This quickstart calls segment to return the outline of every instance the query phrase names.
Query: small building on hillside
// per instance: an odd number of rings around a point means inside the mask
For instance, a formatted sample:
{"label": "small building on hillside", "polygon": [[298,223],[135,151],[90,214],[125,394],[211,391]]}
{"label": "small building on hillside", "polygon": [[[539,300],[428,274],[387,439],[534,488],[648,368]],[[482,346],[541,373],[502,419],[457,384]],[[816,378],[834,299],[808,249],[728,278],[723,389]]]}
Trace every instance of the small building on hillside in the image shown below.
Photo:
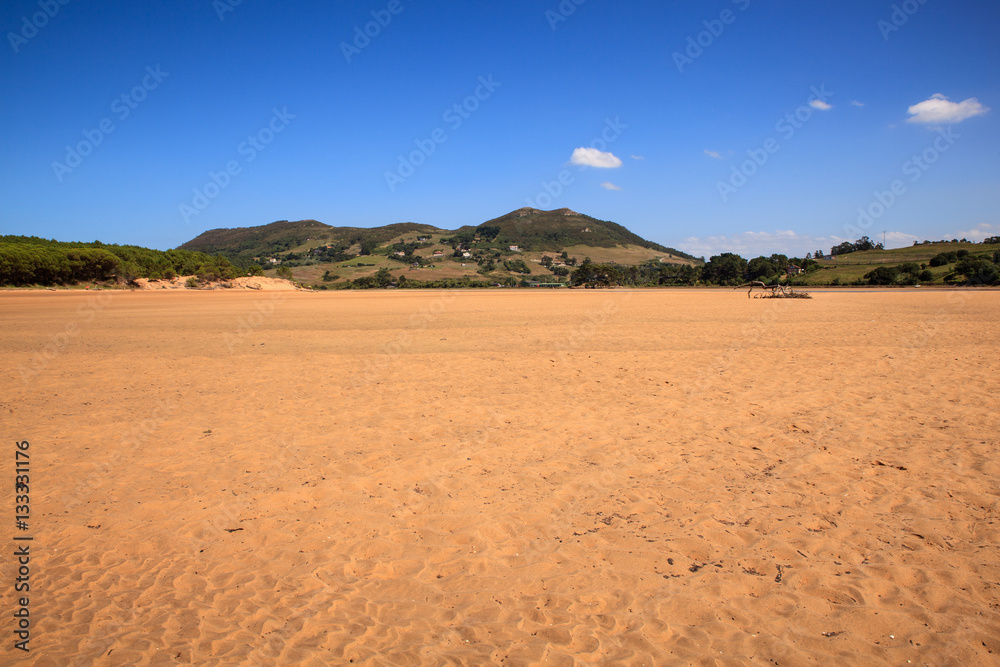
{"label": "small building on hillside", "polygon": [[803,269],[796,265],[792,264],[787,267],[787,275],[799,275],[805,272]]}
{"label": "small building on hillside", "polygon": [[517,245],[509,245],[509,250],[513,252],[521,252],[519,246]]}

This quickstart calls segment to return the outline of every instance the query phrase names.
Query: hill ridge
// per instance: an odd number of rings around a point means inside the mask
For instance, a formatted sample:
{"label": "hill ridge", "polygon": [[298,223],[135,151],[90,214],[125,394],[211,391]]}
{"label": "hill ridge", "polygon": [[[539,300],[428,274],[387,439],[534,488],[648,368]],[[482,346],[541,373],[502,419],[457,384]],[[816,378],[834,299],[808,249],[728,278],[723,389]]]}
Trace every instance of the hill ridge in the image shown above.
{"label": "hill ridge", "polygon": [[405,235],[420,234],[439,234],[452,235],[459,240],[481,228],[499,229],[493,238],[499,243],[513,245],[525,250],[559,252],[569,247],[582,246],[601,248],[634,246],[692,261],[698,259],[688,254],[647,240],[616,223],[597,219],[565,207],[549,211],[527,207],[523,207],[476,225],[467,225],[451,230],[424,223],[405,222],[373,227],[335,226],[312,219],[294,221],[282,220],[263,225],[208,230],[177,247],[182,250],[192,250],[213,254],[221,254],[235,260],[248,260],[303,248],[339,246],[345,249],[365,243],[381,245]]}

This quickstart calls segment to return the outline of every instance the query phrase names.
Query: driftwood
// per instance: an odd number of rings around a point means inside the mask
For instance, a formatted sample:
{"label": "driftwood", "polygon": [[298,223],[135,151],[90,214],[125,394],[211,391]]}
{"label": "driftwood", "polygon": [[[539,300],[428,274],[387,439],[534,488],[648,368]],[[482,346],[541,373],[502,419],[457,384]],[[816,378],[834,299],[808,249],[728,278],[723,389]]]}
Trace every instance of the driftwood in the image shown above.
{"label": "driftwood", "polygon": [[[810,294],[803,292],[795,292],[790,286],[782,285],[767,285],[761,281],[751,281],[753,282],[738,286],[734,289],[748,288],[748,299],[753,298],[811,298]],[[759,287],[762,292],[751,295],[755,287]]]}

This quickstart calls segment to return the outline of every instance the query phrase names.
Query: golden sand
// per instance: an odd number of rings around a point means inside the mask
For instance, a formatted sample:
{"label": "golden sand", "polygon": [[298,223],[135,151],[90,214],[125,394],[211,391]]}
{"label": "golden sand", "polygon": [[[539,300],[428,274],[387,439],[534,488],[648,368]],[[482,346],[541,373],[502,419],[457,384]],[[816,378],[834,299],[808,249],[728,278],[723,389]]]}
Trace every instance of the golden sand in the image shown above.
{"label": "golden sand", "polygon": [[[3,564],[5,665],[280,665],[862,664],[995,665],[1000,658],[1000,540],[998,532],[1000,292],[816,292],[812,300],[760,301],[732,291],[515,291],[476,292],[232,293],[0,293],[0,425],[9,465],[0,487],[7,512]],[[31,652],[13,650],[14,441],[31,442]]]}

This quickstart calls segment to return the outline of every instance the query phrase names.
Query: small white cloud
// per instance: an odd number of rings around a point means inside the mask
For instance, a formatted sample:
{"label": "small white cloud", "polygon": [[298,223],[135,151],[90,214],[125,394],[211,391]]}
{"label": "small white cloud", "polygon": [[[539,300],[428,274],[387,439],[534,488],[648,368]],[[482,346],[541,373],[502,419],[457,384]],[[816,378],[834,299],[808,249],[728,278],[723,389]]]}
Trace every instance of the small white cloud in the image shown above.
{"label": "small white cloud", "polygon": [[982,242],[986,237],[1000,236],[1000,224],[981,223],[973,229],[964,231],[960,231],[945,235],[943,239],[967,239],[974,242]]}
{"label": "small white cloud", "polygon": [[984,106],[975,98],[971,98],[959,103],[952,102],[945,96],[941,94],[935,94],[929,99],[909,107],[908,112],[911,116],[906,120],[911,123],[928,124],[956,124],[970,118],[984,114],[991,109]]}
{"label": "small white cloud", "polygon": [[615,191],[619,191],[622,189],[611,182],[605,182],[601,184],[601,187],[607,190]]}
{"label": "small white cloud", "polygon": [[[736,253],[748,259],[759,256],[769,256],[775,253],[785,254],[790,257],[803,257],[818,250],[828,253],[830,248],[848,240],[853,241],[856,237],[851,239],[836,236],[801,235],[792,230],[776,230],[772,232],[747,231],[730,235],[717,235],[702,237],[690,237],[682,241],[674,242],[667,240],[667,244],[696,256],[702,256],[706,258],[726,252]],[[918,237],[901,232],[887,232],[886,243],[889,248],[910,246]],[[872,240],[881,242],[882,234],[872,234]],[[984,231],[976,236],[987,236]]]}
{"label": "small white cloud", "polygon": [[610,152],[603,152],[594,148],[581,148],[574,149],[570,162],[575,165],[599,168],[617,168],[622,166],[622,161]]}
{"label": "small white cloud", "polygon": [[833,108],[833,106],[821,100],[817,99],[810,102],[810,106],[815,109],[825,111],[829,110]]}
{"label": "small white cloud", "polygon": [[630,156],[630,157],[635,160],[645,160],[645,158],[644,156],[634,155],[634,154]]}
{"label": "small white cloud", "polygon": [[856,100],[854,100],[850,103],[854,106],[859,107],[864,107],[865,105],[864,103]]}
{"label": "small white cloud", "polygon": [[718,152],[709,150],[704,150],[704,154],[710,157],[717,159],[722,159],[722,155]]}

